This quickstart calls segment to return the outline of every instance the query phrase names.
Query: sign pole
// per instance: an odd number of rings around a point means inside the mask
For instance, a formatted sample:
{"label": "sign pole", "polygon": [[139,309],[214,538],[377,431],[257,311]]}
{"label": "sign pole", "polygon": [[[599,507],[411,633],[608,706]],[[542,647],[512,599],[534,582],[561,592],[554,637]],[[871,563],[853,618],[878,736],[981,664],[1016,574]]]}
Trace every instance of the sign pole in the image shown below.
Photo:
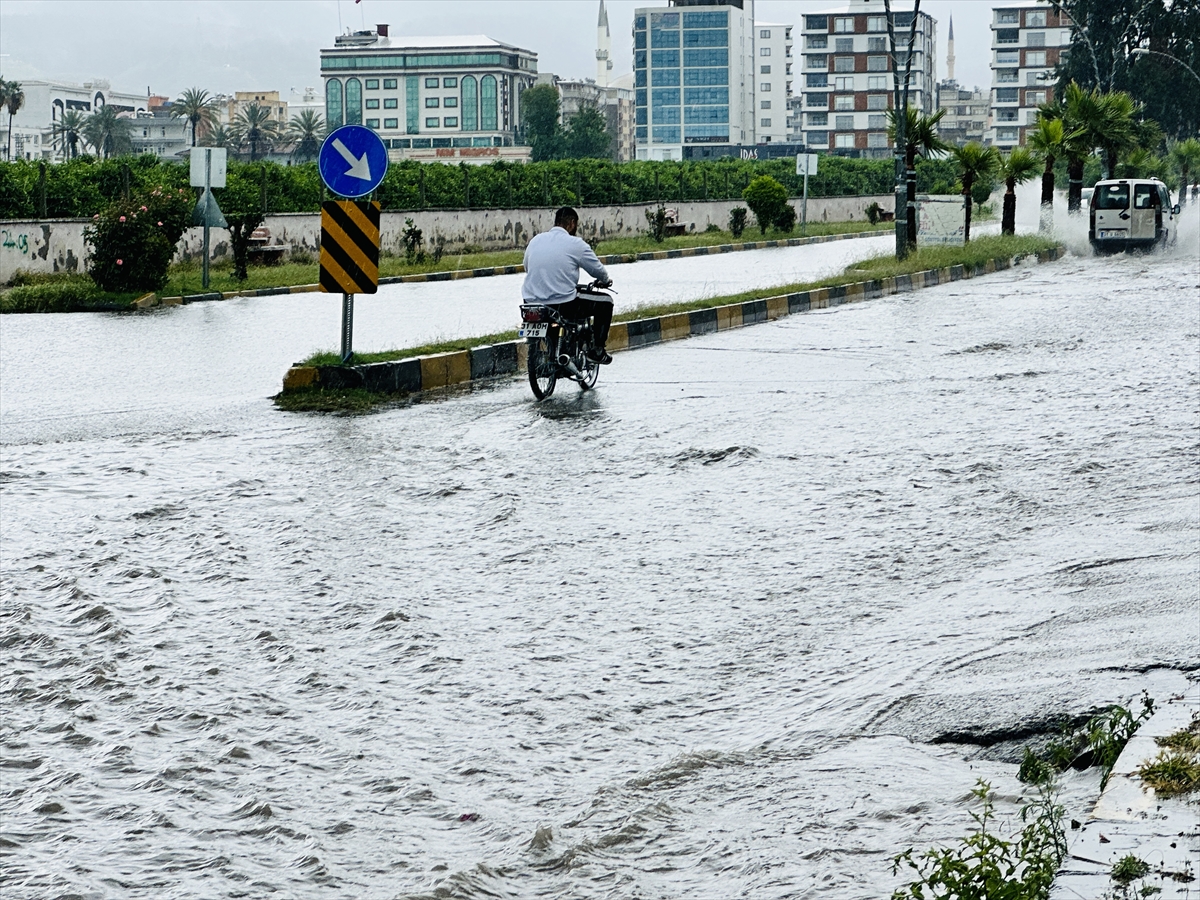
{"label": "sign pole", "polygon": [[803,190],[802,213],[802,236],[806,236],[807,212],[808,186],[808,168],[806,165],[804,175]]}
{"label": "sign pole", "polygon": [[341,348],[342,365],[349,363],[353,355],[352,347],[354,294],[350,293],[343,293]]}
{"label": "sign pole", "polygon": [[[209,287],[210,225],[206,214],[203,229],[203,252],[202,275],[202,286],[206,291]],[[205,148],[203,151],[205,155],[205,175],[204,196],[207,205],[209,192],[211,189],[211,178],[212,156],[211,150]]]}

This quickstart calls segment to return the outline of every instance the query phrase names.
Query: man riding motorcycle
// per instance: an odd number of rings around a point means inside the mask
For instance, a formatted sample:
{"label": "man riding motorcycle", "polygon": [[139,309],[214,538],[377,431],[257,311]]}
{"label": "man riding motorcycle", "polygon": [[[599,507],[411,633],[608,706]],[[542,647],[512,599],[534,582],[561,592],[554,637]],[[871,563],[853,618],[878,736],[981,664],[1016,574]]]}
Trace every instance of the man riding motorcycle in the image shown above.
{"label": "man riding motorcycle", "polygon": [[523,302],[551,306],[568,319],[579,320],[590,316],[594,318],[594,348],[588,351],[588,358],[599,364],[611,363],[612,359],[605,348],[613,314],[613,300],[599,297],[577,295],[577,286],[580,267],[595,279],[599,288],[611,285],[607,270],[587,243],[576,235],[579,218],[574,208],[564,207],[556,211],[553,229],[537,235],[529,243],[524,255],[525,277],[522,290]]}

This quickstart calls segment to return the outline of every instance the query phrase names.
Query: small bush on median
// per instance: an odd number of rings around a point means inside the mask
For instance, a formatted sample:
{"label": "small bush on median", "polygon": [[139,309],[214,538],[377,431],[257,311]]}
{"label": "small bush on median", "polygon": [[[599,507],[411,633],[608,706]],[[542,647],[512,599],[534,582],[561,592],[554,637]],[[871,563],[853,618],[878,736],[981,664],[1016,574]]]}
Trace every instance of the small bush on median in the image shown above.
{"label": "small bush on median", "polygon": [[729,229],[734,238],[740,238],[746,226],[747,210],[742,207],[735,207],[730,211],[729,220]]}
{"label": "small bush on median", "polygon": [[190,219],[191,197],[185,190],[159,187],[132,200],[115,202],[93,218],[93,222],[84,230],[84,238],[90,248],[89,275],[102,290],[116,292],[157,290],[166,283],[168,269],[177,244]]}
{"label": "small bush on median", "polygon": [[[761,234],[765,236],[770,227],[776,224],[784,213],[784,207],[788,206],[788,194],[786,188],[773,178],[767,175],[761,175],[752,180],[743,192],[743,198],[755,216]],[[794,209],[791,217],[794,224]]]}
{"label": "small bush on median", "polygon": [[0,313],[41,313],[120,309],[129,307],[134,294],[118,295],[107,294],[99,289],[91,279],[84,276],[67,281],[33,284],[15,288],[0,294]]}

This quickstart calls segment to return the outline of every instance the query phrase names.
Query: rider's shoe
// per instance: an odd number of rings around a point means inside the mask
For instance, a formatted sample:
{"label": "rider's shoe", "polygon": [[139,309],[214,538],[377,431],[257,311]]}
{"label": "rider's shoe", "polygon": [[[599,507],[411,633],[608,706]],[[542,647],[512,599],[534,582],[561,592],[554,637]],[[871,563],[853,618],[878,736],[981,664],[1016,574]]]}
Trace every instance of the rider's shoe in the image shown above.
{"label": "rider's shoe", "polygon": [[588,359],[600,365],[605,365],[612,362],[612,356],[608,354],[604,348],[597,348],[593,347],[588,350],[586,354]]}

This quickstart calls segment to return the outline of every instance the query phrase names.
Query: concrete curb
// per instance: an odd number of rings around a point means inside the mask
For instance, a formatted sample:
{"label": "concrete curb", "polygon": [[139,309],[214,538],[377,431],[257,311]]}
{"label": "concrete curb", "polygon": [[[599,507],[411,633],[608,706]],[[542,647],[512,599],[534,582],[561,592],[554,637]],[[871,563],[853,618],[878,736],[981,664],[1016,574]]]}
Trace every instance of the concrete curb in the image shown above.
{"label": "concrete curb", "polygon": [[[1010,268],[1020,260],[998,258],[972,268],[956,266],[840,286],[781,295],[733,304],[618,323],[612,325],[607,349],[616,352],[773,320],[785,316],[906,292],[988,274]],[[351,366],[292,366],[283,379],[283,392],[314,388],[337,389],[358,388],[380,393],[412,393],[520,373],[525,367],[526,341],[518,340],[441,354]],[[1038,263],[1057,260],[1065,254],[1065,247],[1060,246],[1036,255]]]}
{"label": "concrete curb", "polygon": [[1160,749],[1154,740],[1189,726],[1194,716],[1200,716],[1200,703],[1193,688],[1191,698],[1176,698],[1158,707],[1125,747],[1096,806],[1080,830],[1071,832],[1069,852],[1057,875],[1050,894],[1051,900],[1084,900],[1117,895],[1110,877],[1113,865],[1127,855],[1134,855],[1152,867],[1146,882],[1162,889],[1155,896],[1164,900],[1195,898],[1197,887],[1196,861],[1200,861],[1200,829],[1196,797],[1157,798],[1153,789],[1144,785],[1136,774],[1141,765],[1157,757]]}
{"label": "concrete curb", "polygon": [[[887,230],[875,231],[706,246],[628,254],[611,254],[599,257],[606,266],[637,262],[702,256],[761,249],[803,246],[833,241],[875,237],[888,234]],[[503,275],[520,274],[525,271],[522,264],[509,265],[379,278],[379,284],[422,283],[452,281]],[[320,284],[281,287],[265,288],[231,292],[214,292],[161,299],[161,304],[167,306],[233,299],[243,297],[260,297],[320,291]]]}

